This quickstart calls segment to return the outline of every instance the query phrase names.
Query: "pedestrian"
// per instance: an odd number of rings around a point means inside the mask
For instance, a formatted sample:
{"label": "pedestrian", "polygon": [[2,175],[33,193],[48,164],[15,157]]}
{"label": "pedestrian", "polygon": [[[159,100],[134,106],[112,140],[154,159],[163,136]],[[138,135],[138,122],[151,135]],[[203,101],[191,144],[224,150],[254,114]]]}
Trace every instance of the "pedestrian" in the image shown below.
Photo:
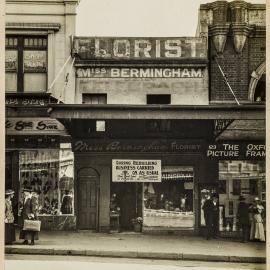
{"label": "pedestrian", "polygon": [[206,225],[206,238],[208,241],[211,237],[216,238],[217,238],[218,234],[219,214],[218,198],[217,194],[215,194],[211,197],[209,194],[202,208],[204,212],[204,216]]}
{"label": "pedestrian", "polygon": [[15,236],[14,217],[12,203],[12,199],[14,196],[14,191],[10,189],[9,189],[5,191],[5,220],[4,218],[5,226],[5,244],[11,244],[16,240],[15,237]]}
{"label": "pedestrian", "polygon": [[[32,192],[32,190],[27,188],[26,187],[23,191],[24,197],[23,196],[22,210],[21,208],[22,228],[24,225],[24,221],[27,220],[37,220],[38,218],[37,213],[38,215],[38,196],[36,192]],[[27,245],[29,240],[30,242],[31,240],[30,245],[34,245],[35,243],[34,241],[39,239],[38,232],[39,231],[26,230],[22,229],[20,233],[20,239],[24,239],[24,240],[23,244]]]}
{"label": "pedestrian", "polygon": [[60,209],[62,214],[72,214],[73,209],[72,205],[72,201],[73,201],[72,197],[69,191],[70,190],[65,190],[65,194],[63,196],[62,200],[61,209]]}
{"label": "pedestrian", "polygon": [[250,240],[258,240],[264,242],[265,240],[265,235],[264,230],[263,219],[262,215],[264,212],[264,208],[260,201],[258,197],[256,197],[254,198],[254,202],[249,208],[252,215],[251,227],[250,234]]}
{"label": "pedestrian", "polygon": [[244,243],[248,241],[249,235],[249,205],[245,202],[246,198],[244,196],[240,195],[239,197],[239,201],[240,201],[238,205],[237,216],[239,224],[242,230],[242,242]]}

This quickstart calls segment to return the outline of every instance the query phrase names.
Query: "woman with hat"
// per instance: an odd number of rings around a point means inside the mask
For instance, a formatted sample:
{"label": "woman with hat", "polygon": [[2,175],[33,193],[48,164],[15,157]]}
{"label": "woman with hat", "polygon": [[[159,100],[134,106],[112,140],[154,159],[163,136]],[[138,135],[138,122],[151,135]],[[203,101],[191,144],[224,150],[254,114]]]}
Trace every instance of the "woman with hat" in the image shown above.
{"label": "woman with hat", "polygon": [[12,199],[14,196],[14,191],[10,189],[7,189],[5,193],[5,221],[5,244],[12,244],[13,241],[15,241],[15,236],[14,217],[12,203]]}
{"label": "woman with hat", "polygon": [[245,202],[246,198],[242,195],[239,196],[239,201],[237,214],[238,222],[242,229],[242,242],[247,242],[249,237],[249,205]]}
{"label": "woman with hat", "polygon": [[[22,228],[23,226],[24,220],[33,219],[37,219],[37,215],[38,207],[35,201],[36,201],[35,198],[32,198],[31,189],[27,188],[23,189],[24,198],[23,199],[21,215],[22,219]],[[24,239],[23,245],[24,244],[28,244],[29,242],[27,241],[31,241],[29,245],[35,245],[34,241],[39,239],[38,234],[38,232],[34,231],[25,230],[21,230],[20,235],[20,239]]]}
{"label": "woman with hat", "polygon": [[250,211],[252,214],[252,218],[250,236],[250,240],[254,240],[265,241],[265,237],[263,221],[262,214],[264,212],[264,208],[260,201],[258,197],[256,197],[254,198],[254,202],[250,207]]}

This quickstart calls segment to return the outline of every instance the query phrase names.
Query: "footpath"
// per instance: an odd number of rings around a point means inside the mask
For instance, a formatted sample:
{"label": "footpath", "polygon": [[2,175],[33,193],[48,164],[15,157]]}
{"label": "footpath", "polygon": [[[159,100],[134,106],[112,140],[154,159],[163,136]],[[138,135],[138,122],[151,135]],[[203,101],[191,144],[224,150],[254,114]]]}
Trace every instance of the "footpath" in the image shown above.
{"label": "footpath", "polygon": [[34,246],[21,244],[22,240],[18,240],[12,245],[5,246],[5,254],[62,255],[87,256],[120,257],[129,258],[138,258],[176,260],[193,260],[208,261],[258,263],[265,263],[266,251],[265,243],[255,242],[242,243],[237,239],[221,239],[206,240],[202,237],[173,235],[152,235],[140,233],[113,233],[109,234],[103,233],[96,233],[89,231],[79,231],[75,232],[61,231],[42,231],[39,235],[39,239]]}

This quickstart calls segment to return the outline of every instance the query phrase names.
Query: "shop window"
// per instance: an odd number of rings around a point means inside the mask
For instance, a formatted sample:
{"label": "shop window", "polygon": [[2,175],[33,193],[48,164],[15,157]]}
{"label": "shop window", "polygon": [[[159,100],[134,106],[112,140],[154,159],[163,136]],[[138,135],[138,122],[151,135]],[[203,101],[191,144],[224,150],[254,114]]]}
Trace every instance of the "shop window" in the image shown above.
{"label": "shop window", "polygon": [[237,179],[233,179],[233,194],[236,195],[240,195],[241,193],[241,180]]}
{"label": "shop window", "polygon": [[173,228],[194,228],[194,210],[193,201],[194,181],[193,167],[187,167],[177,166],[175,167],[164,167],[162,170],[162,179],[161,183],[144,183],[143,191],[144,197],[144,208],[143,212],[144,218],[144,226],[149,226]]}
{"label": "shop window", "polygon": [[221,194],[226,194],[227,190],[226,185],[227,185],[227,181],[225,180],[220,180],[219,182],[218,189],[218,193]]}
{"label": "shop window", "polygon": [[82,94],[82,103],[85,104],[107,104],[107,94]]}
{"label": "shop window", "polygon": [[165,94],[151,94],[147,95],[147,104],[171,104],[171,95]]}
{"label": "shop window", "polygon": [[239,201],[239,196],[241,195],[245,196],[247,204],[253,203],[254,197],[260,196],[262,198],[266,196],[262,193],[264,189],[263,187],[263,183],[265,180],[265,161],[236,160],[232,160],[230,161],[219,161],[219,186],[224,185],[220,183],[226,180],[227,184],[226,192],[219,192],[219,204],[222,208],[220,211],[220,230],[224,234],[229,236],[233,234],[239,234],[240,229],[237,222],[237,212]]}
{"label": "shop window", "polygon": [[5,44],[6,45],[5,60],[6,82],[6,91],[11,92],[42,92],[46,91],[47,85],[47,38],[35,36],[36,37],[16,36],[7,36]]}
{"label": "shop window", "polygon": [[[64,145],[59,149],[50,149],[27,150],[19,152],[19,171],[20,191],[24,188],[29,188],[32,190],[36,191],[39,196],[39,215],[74,215],[74,182],[73,178],[74,160],[73,153],[69,147]],[[19,196],[21,196],[21,192],[19,192]],[[22,198],[18,197],[20,201]]]}

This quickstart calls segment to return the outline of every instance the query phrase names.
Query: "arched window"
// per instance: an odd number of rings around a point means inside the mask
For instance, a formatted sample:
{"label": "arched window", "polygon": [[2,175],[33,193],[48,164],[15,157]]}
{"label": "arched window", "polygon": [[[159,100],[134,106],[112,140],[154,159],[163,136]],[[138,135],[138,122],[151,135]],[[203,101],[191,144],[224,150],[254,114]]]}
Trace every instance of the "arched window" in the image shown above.
{"label": "arched window", "polygon": [[266,78],[265,74],[263,74],[260,79],[257,83],[254,94],[254,101],[257,102],[265,102],[266,88]]}
{"label": "arched window", "polygon": [[252,72],[250,82],[249,84],[248,97],[251,102],[263,102],[265,101],[266,91],[266,80],[265,76],[266,68],[266,63],[265,61],[259,65],[257,69]]}

